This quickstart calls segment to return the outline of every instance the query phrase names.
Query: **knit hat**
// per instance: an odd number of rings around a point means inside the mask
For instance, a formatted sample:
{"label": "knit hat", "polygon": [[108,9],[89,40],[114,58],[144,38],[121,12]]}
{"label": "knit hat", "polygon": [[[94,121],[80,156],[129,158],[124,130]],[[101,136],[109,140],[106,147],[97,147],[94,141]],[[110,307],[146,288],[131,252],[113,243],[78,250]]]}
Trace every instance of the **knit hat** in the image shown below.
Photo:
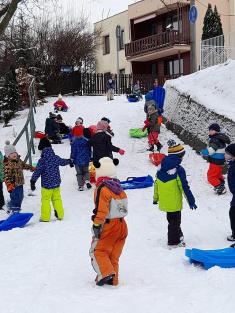
{"label": "knit hat", "polygon": [[49,117],[54,119],[55,117],[56,119],[56,114],[55,114],[51,112],[49,112]]}
{"label": "knit hat", "polygon": [[235,144],[231,144],[229,145],[225,148],[225,152],[227,153],[233,157],[235,157]]}
{"label": "knit hat", "polygon": [[75,123],[76,124],[83,124],[83,118],[79,117],[79,119],[78,117]]}
{"label": "knit hat", "polygon": [[42,151],[44,148],[52,147],[51,146],[51,144],[48,138],[46,137],[45,137],[41,139],[38,146],[38,150]]}
{"label": "knit hat", "polygon": [[100,120],[102,121],[106,121],[109,125],[111,123],[110,119],[106,117],[104,117]]}
{"label": "knit hat", "polygon": [[62,121],[63,119],[61,115],[59,113],[56,117],[56,118],[58,121]]}
{"label": "knit hat", "polygon": [[83,136],[88,139],[92,138],[91,137],[91,132],[89,128],[84,128],[83,131]]}
{"label": "knit hat", "polygon": [[209,131],[212,130],[217,131],[215,132],[220,132],[220,126],[216,123],[214,123],[209,126]]}
{"label": "knit hat", "polygon": [[102,157],[98,162],[94,162],[94,165],[96,169],[96,178],[103,177],[108,177],[113,178],[117,177],[116,167],[119,163],[119,160],[117,159],[112,159],[108,157]]}
{"label": "knit hat", "polygon": [[8,140],[4,143],[6,144],[4,148],[4,152],[6,157],[8,158],[10,154],[15,153],[17,153],[16,149],[14,145],[11,145],[9,140]]}
{"label": "knit hat", "polygon": [[62,95],[60,93],[58,96],[58,100],[62,100]]}
{"label": "knit hat", "polygon": [[168,148],[168,155],[178,155],[183,156],[185,153],[184,147],[180,144],[178,144],[174,141],[176,140],[171,139],[167,142]]}
{"label": "knit hat", "polygon": [[99,130],[106,131],[108,127],[108,122],[103,120],[101,122],[100,120],[97,124],[97,132]]}

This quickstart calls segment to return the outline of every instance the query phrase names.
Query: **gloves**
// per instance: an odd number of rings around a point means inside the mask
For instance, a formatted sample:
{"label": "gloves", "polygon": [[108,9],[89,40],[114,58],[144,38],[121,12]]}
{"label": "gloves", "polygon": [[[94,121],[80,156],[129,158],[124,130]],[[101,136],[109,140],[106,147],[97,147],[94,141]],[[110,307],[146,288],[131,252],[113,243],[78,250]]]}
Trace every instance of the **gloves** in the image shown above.
{"label": "gloves", "polygon": [[73,160],[70,159],[69,167],[70,166],[72,169],[74,166]]}
{"label": "gloves", "polygon": [[153,204],[156,205],[158,204],[158,201],[154,200],[153,199]]}
{"label": "gloves", "polygon": [[195,204],[191,205],[190,204],[190,209],[195,210],[197,209],[197,205]]}
{"label": "gloves", "polygon": [[7,189],[7,190],[10,194],[15,188],[14,184],[12,183],[10,183],[6,185]]}
{"label": "gloves", "polygon": [[36,188],[35,183],[34,181],[30,180],[31,190],[34,191],[35,191]]}
{"label": "gloves", "polygon": [[97,224],[93,224],[93,230],[95,238],[99,239],[100,238],[101,228],[102,225]]}
{"label": "gloves", "polygon": [[120,148],[118,152],[120,155],[124,155],[125,153],[125,151],[121,149]]}
{"label": "gloves", "polygon": [[36,169],[36,167],[32,166],[31,168],[31,172],[34,172]]}

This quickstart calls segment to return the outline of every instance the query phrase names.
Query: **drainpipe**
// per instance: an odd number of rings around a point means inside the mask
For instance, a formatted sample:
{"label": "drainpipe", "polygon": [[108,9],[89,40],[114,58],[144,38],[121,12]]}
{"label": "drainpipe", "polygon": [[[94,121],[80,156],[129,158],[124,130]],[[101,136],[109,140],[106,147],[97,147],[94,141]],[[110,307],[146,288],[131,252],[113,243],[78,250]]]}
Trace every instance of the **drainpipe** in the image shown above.
{"label": "drainpipe", "polygon": [[[190,57],[190,69],[191,73],[195,72],[196,70],[196,23],[190,23],[190,42],[191,46]],[[194,5],[195,5],[195,0],[190,0],[190,7]]]}

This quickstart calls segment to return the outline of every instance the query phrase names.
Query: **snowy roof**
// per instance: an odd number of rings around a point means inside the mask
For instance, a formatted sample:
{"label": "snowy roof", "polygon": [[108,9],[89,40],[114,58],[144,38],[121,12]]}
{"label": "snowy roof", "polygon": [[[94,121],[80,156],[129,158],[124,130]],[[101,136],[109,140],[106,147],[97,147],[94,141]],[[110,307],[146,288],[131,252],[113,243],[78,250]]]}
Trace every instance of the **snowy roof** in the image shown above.
{"label": "snowy roof", "polygon": [[166,84],[167,86],[171,86],[175,88],[180,92],[188,96],[189,95],[192,99],[208,108],[209,109],[221,115],[223,115],[235,121],[235,60],[228,60],[226,63],[214,66],[197,72],[190,75],[184,76],[174,80],[167,81]]}

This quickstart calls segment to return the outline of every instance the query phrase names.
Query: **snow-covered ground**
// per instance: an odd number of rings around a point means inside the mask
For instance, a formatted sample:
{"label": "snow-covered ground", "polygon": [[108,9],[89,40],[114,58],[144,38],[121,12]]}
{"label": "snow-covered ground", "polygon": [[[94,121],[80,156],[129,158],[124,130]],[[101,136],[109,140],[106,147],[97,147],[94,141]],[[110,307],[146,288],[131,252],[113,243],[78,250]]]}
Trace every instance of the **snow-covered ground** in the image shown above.
{"label": "snow-covered ground", "polygon": [[[40,182],[37,183],[36,197],[28,196],[30,173],[25,171],[26,181],[23,211],[35,213],[28,227],[0,233],[1,254],[0,259],[0,303],[1,313],[92,313],[96,312],[129,313],[203,313],[207,312],[220,313],[230,313],[234,311],[233,294],[235,275],[235,269],[221,269],[216,267],[206,271],[199,267],[190,264],[185,256],[183,248],[168,250],[166,243],[167,224],[165,214],[152,204],[153,188],[127,191],[129,202],[129,214],[127,218],[129,234],[120,262],[120,285],[116,287],[109,286],[97,287],[94,282],[95,274],[90,264],[89,251],[91,236],[91,218],[93,207],[93,190],[77,191],[75,170],[68,167],[60,169],[63,182],[61,186],[66,218],[61,223],[52,218],[51,223],[39,223],[40,207]],[[147,145],[147,139],[132,139],[128,137],[128,129],[135,127],[142,127],[144,118],[143,103],[128,103],[124,97],[116,97],[114,101],[106,102],[105,97],[65,97],[66,101],[70,107],[69,113],[62,113],[65,122],[72,125],[78,116],[83,117],[85,126],[95,124],[103,116],[110,117],[115,135],[112,143],[126,150],[126,155],[119,156],[120,162],[118,173],[121,180],[129,176],[155,175],[156,168],[149,162],[147,152],[142,152]],[[229,246],[225,238],[230,232],[228,212],[231,195],[216,196],[206,182],[207,163],[190,148],[186,146],[186,153],[183,163],[186,169],[192,190],[197,200],[198,209],[192,212],[186,205],[183,211],[182,226],[188,247],[209,248],[220,248]],[[13,138],[15,133],[19,132],[27,113],[22,111],[21,117],[12,121],[13,127],[0,130],[2,150],[5,139]],[[36,118],[37,130],[44,130],[45,119],[52,108],[53,99],[49,99],[49,103],[42,107],[38,108]],[[70,152],[69,142],[54,146],[56,153],[69,158]],[[169,138],[178,139],[163,127],[159,138],[164,145]],[[22,154],[25,146],[20,144],[19,149]],[[1,219],[5,218],[5,214],[1,212]],[[35,162],[39,157],[38,151],[35,158]],[[9,197],[5,189],[5,197]]]}
{"label": "snow-covered ground", "polygon": [[184,76],[174,80],[167,81],[166,85],[175,87],[179,92],[190,96],[194,101],[203,105],[209,109],[215,112],[231,119],[235,122],[235,90],[234,86],[235,76],[235,60],[228,60],[226,63],[214,66],[197,72],[190,75]]}

